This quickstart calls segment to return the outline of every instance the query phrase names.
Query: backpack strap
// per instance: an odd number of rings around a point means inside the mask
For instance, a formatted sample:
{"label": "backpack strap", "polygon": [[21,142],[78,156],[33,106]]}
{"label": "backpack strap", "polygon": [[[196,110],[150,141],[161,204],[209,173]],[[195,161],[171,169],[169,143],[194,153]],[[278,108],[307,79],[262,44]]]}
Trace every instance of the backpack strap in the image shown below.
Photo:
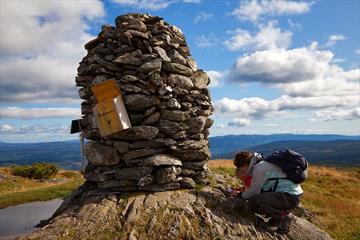
{"label": "backpack strap", "polygon": [[281,178],[277,178],[273,177],[275,178],[269,178],[265,181],[267,182],[268,181],[275,181],[275,184],[270,188],[266,190],[265,191],[262,187],[261,192],[261,193],[270,192],[275,192],[276,190],[280,179],[288,179],[285,177]]}

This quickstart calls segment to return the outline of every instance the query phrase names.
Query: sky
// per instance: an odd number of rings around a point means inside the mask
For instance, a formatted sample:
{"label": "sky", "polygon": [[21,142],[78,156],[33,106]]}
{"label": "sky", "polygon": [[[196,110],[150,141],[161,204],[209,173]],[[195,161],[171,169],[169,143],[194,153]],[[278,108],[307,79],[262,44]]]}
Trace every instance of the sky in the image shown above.
{"label": "sky", "polygon": [[268,134],[283,133],[360,135],[360,0],[316,0],[312,1],[268,0],[123,0],[66,0],[62,1],[10,0],[0,0],[0,55],[0,128],[1,132],[0,141],[9,142],[28,142],[59,141],[79,138],[77,134],[69,135],[71,120],[80,118],[80,101],[74,81],[79,62],[86,54],[84,44],[97,36],[104,24],[113,24],[116,16],[131,12],[147,13],[163,17],[165,21],[180,28],[184,33],[192,55],[199,67],[207,72],[211,79],[210,90],[215,111],[212,116],[214,123],[210,131],[210,136],[237,134]]}

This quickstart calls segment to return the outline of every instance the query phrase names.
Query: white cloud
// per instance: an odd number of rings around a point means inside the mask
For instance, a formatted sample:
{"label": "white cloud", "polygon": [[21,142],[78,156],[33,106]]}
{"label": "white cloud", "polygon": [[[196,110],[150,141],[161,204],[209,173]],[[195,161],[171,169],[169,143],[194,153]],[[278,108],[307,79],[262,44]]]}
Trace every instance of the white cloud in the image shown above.
{"label": "white cloud", "polygon": [[198,12],[195,16],[193,22],[196,23],[203,21],[204,21],[204,22],[213,17],[213,14],[204,12]]}
{"label": "white cloud", "polygon": [[70,126],[56,125],[29,125],[15,126],[4,124],[5,125],[0,125],[1,141],[10,142],[36,142],[60,141],[75,139],[79,136],[76,134],[70,134]]}
{"label": "white cloud", "polygon": [[239,28],[234,31],[232,37],[228,40],[224,41],[224,45],[230,50],[238,50],[245,47],[252,47],[257,50],[264,50],[276,48],[288,48],[291,42],[292,33],[288,31],[283,31],[279,28],[277,28],[275,22],[270,22],[266,25],[260,26],[260,30],[257,34],[252,36],[248,31]]}
{"label": "white cloud", "polygon": [[355,52],[354,50],[355,54],[360,55],[360,48],[356,49]]}
{"label": "white cloud", "polygon": [[228,126],[239,127],[244,127],[249,125],[250,124],[250,120],[249,119],[239,118],[235,118],[235,119],[229,122],[228,125]]}
{"label": "white cloud", "polygon": [[353,120],[360,119],[360,109],[358,106],[357,108],[351,109],[340,109],[326,110],[320,111],[315,113],[316,117],[315,119],[311,119],[311,120],[316,121],[324,121],[343,120]]}
{"label": "white cloud", "polygon": [[212,33],[207,34],[209,35],[201,35],[201,36],[196,38],[195,43],[198,47],[204,47],[202,48],[211,47],[217,45],[219,43],[219,39]]}
{"label": "white cloud", "polygon": [[[329,109],[338,108],[338,109],[352,107],[356,107],[360,100],[360,96],[350,96],[346,97],[342,96],[329,96],[307,97],[293,97],[284,95],[280,97],[272,100],[265,100],[265,99],[256,97],[239,99],[240,100],[234,99],[224,98],[215,102],[214,105],[216,115],[230,116],[234,116],[239,119],[261,119],[280,115],[283,117],[287,116],[290,117],[289,111],[294,111],[302,109],[309,110],[317,110],[324,111]],[[336,120],[336,118],[332,118],[331,120]],[[359,112],[355,112],[354,114]]]}
{"label": "white cloud", "polygon": [[[146,9],[155,11],[167,8],[169,6],[174,3],[179,2],[179,0],[113,0],[111,1],[115,3],[123,6],[136,8],[141,9]],[[199,3],[202,1],[200,0],[183,0],[180,2],[187,3]]]}
{"label": "white cloud", "polygon": [[0,97],[1,101],[23,101],[32,102],[73,101],[78,99],[74,79],[79,62],[86,53],[83,45],[93,37],[87,31],[91,22],[98,21],[105,15],[102,1],[83,1],[79,2],[69,1],[64,2],[60,1],[1,1],[1,8],[1,66],[0,74],[2,83],[1,87],[2,93]]}
{"label": "white cloud", "polygon": [[69,126],[48,125],[27,125],[17,126],[17,127],[5,124],[0,126],[0,130],[2,134],[37,134],[42,133],[55,134],[53,133],[69,134],[70,130]]}
{"label": "white cloud", "polygon": [[346,39],[346,37],[344,35],[340,34],[337,34],[329,36],[327,43],[325,45],[326,47],[330,47],[334,45],[339,41],[342,41]]}
{"label": "white cloud", "polygon": [[305,13],[309,11],[312,4],[312,2],[299,1],[277,0],[253,0],[249,1],[240,1],[240,6],[234,10],[231,14],[235,16],[240,20],[245,20],[249,21],[256,22],[263,17],[269,16],[292,15],[297,15]]}
{"label": "white cloud", "polygon": [[239,57],[231,70],[229,78],[233,81],[244,82],[261,82],[265,84],[284,83],[307,81],[321,77],[330,69],[329,62],[333,59],[333,54],[329,51],[324,51],[312,50],[309,48],[299,48],[290,50],[280,49],[273,49],[262,51],[258,51],[251,54]]}
{"label": "white cloud", "polygon": [[227,74],[227,72],[226,71],[220,72],[221,71],[208,70],[210,71],[206,71],[210,79],[210,83],[209,87],[217,87],[222,86],[225,78],[226,78]]}
{"label": "white cloud", "polygon": [[1,108],[0,111],[0,117],[3,119],[8,118],[25,119],[48,118],[77,118],[81,117],[81,113],[79,108],[27,108],[11,107],[7,107],[5,108]]}

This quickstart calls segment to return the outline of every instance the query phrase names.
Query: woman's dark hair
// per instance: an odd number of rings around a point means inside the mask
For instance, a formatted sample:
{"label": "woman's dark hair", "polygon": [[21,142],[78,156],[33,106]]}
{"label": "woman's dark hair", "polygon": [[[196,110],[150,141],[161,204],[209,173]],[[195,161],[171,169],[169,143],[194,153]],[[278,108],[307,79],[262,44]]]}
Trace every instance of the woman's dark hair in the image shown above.
{"label": "woman's dark hair", "polygon": [[245,165],[246,164],[250,164],[250,162],[254,154],[252,152],[248,151],[241,151],[236,153],[234,159],[234,165],[237,167],[241,167]]}

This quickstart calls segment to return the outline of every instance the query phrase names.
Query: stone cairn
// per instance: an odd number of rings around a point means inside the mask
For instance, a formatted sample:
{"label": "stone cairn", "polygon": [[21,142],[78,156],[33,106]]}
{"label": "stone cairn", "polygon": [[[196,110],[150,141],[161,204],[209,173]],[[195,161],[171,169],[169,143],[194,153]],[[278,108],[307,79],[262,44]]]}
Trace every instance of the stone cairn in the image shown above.
{"label": "stone cairn", "polygon": [[[213,113],[210,96],[207,87],[210,81],[208,75],[197,67],[195,60],[190,57],[189,49],[186,43],[184,35],[180,29],[165,22],[162,18],[145,14],[128,14],[116,17],[116,27],[104,25],[97,38],[84,45],[88,52],[80,63],[76,80],[77,86],[82,87],[78,91],[80,98],[84,100],[81,104],[82,119],[80,121],[81,128],[87,141],[84,152],[89,162],[85,169],[84,177],[89,182],[95,183],[98,189],[117,191],[162,191],[181,188],[193,188],[198,184],[205,184],[208,171],[207,162],[210,157],[208,142],[209,129],[213,123],[213,119],[207,118]],[[121,91],[132,127],[106,137],[101,137],[93,112],[93,107],[98,103],[90,87],[109,79],[114,79]]]}

